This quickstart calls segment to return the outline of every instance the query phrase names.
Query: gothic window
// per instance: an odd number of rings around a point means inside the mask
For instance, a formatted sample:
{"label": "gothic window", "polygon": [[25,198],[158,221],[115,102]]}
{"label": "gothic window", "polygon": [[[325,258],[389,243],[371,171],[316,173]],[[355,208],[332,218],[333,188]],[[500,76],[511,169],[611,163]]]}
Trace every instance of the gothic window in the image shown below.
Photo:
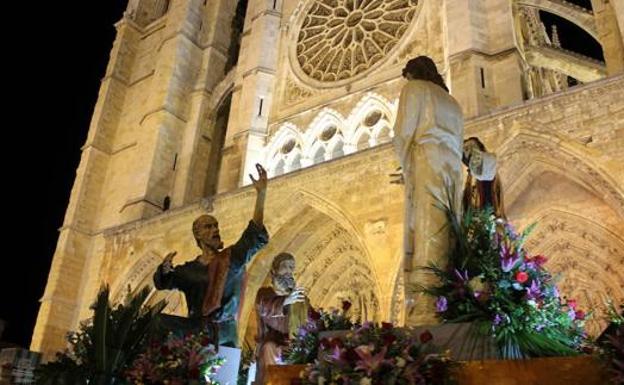
{"label": "gothic window", "polygon": [[384,116],[383,113],[377,110],[373,110],[375,111],[371,111],[364,119],[363,122],[366,127],[372,127],[376,125]]}
{"label": "gothic window", "polygon": [[285,163],[284,159],[280,159],[276,166],[274,171],[273,174],[274,176],[278,176],[284,174],[285,170]]}
{"label": "gothic window", "polygon": [[391,140],[390,128],[386,126],[384,126],[380,131],[377,137],[377,142],[378,144],[390,142]]}
{"label": "gothic window", "polygon": [[242,36],[247,8],[248,0],[238,0],[236,11],[231,23],[231,31],[230,46],[228,52],[228,56],[224,71],[226,74],[237,64],[239,56]]}
{"label": "gothic window", "polygon": [[323,146],[319,146],[319,147],[315,153],[314,155],[313,162],[315,164],[317,164],[325,161],[325,155],[326,151],[324,147]]}
{"label": "gothic window", "polygon": [[367,134],[369,133],[363,133],[359,138],[356,146],[358,151],[366,149],[370,147],[370,136]]}
{"label": "gothic window", "polygon": [[290,170],[288,171],[295,171],[301,168],[301,156],[298,152],[293,158],[290,166]]}
{"label": "gothic window", "polygon": [[324,82],[334,82],[349,79],[366,71],[379,63],[388,56],[403,36],[416,14],[419,0],[315,0],[309,10],[299,30],[296,47],[296,57],[301,70],[314,80]]}
{"label": "gothic window", "polygon": [[229,94],[219,107],[216,113],[216,117],[214,123],[212,124],[211,145],[206,181],[204,191],[204,195],[207,196],[213,195],[217,192],[220,169],[221,169],[221,164],[223,148],[225,142],[226,130],[228,125],[230,110],[232,96]]}
{"label": "gothic window", "polygon": [[330,140],[334,137],[338,130],[336,126],[334,125],[330,125],[322,131],[319,137],[319,139],[325,142],[329,141]]}
{"label": "gothic window", "polygon": [[335,159],[340,157],[344,155],[344,145],[342,141],[338,141],[334,146],[332,150],[331,159]]}

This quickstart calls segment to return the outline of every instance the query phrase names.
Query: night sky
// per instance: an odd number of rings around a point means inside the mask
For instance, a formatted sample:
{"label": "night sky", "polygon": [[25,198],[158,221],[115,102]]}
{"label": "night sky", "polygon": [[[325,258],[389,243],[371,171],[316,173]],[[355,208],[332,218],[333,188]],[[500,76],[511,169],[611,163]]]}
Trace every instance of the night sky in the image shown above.
{"label": "night sky", "polygon": [[[9,208],[8,234],[4,242],[0,268],[0,318],[10,322],[2,340],[28,347],[38,309],[38,301],[43,293],[52,257],[80,158],[80,148],[84,143],[100,85],[115,35],[114,23],[120,19],[128,0],[79,1],[70,0],[53,2],[49,1],[20,5],[25,8],[5,13],[7,17],[19,18],[22,27],[12,30],[8,47],[10,69],[5,74],[5,97],[9,96],[9,109],[4,113],[15,118],[4,122],[4,132],[9,133],[10,139],[6,141],[4,167],[9,173],[4,182],[5,198],[2,205]],[[571,24],[553,16],[547,16],[546,24],[558,23],[563,47],[600,58],[601,54],[599,46]],[[571,0],[586,7],[590,0]]]}

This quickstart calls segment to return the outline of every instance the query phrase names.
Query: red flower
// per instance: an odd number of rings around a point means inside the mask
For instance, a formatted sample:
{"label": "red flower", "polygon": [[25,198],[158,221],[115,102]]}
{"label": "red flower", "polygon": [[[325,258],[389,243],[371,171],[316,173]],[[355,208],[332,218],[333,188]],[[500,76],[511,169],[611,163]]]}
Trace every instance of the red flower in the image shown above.
{"label": "red flower", "polygon": [[541,255],[537,255],[530,259],[535,263],[535,264],[541,267],[542,266],[546,263],[548,259],[545,256]]}
{"label": "red flower", "polygon": [[424,332],[420,334],[420,342],[424,344],[432,340],[433,338],[433,336],[429,330],[425,330]]}
{"label": "red flower", "polygon": [[342,301],[342,309],[345,313],[351,308],[352,304],[348,301]]}
{"label": "red flower", "polygon": [[515,278],[518,283],[525,283],[529,278],[529,277],[528,273],[521,271],[517,273],[516,274]]}
{"label": "red flower", "polygon": [[574,299],[569,299],[571,300],[567,300],[567,306],[572,309],[576,310],[577,305],[577,301]]}
{"label": "red flower", "polygon": [[584,311],[580,310],[577,310],[575,313],[575,318],[579,320],[584,320],[586,315]]}
{"label": "red flower", "polygon": [[314,309],[310,307],[309,309],[308,316],[311,320],[316,321],[320,320],[321,316],[320,312],[318,312]]}
{"label": "red flower", "polygon": [[390,330],[393,329],[394,325],[391,323],[386,322],[382,322],[382,329],[386,330]]}
{"label": "red flower", "polygon": [[390,345],[397,340],[397,338],[394,334],[388,333],[389,334],[384,334],[382,337],[383,344],[386,346],[388,346]]}

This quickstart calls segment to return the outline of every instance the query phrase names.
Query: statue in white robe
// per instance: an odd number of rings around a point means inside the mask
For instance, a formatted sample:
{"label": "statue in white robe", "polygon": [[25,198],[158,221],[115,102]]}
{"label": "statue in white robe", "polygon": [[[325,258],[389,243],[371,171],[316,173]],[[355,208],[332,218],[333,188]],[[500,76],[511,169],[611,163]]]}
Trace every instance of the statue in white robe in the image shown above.
{"label": "statue in white robe", "polygon": [[[449,93],[432,60],[422,56],[408,62],[402,74],[409,80],[402,90],[394,129],[394,145],[402,167],[405,188],[404,258],[405,285],[411,289],[406,292],[407,312],[407,325],[436,323],[433,299],[421,293],[417,288],[430,285],[433,276],[419,268],[432,262],[443,267],[450,244],[446,213],[438,207],[440,198],[444,203],[451,199],[457,211],[461,208],[463,120],[460,106]],[[449,186],[453,196],[448,198]]]}

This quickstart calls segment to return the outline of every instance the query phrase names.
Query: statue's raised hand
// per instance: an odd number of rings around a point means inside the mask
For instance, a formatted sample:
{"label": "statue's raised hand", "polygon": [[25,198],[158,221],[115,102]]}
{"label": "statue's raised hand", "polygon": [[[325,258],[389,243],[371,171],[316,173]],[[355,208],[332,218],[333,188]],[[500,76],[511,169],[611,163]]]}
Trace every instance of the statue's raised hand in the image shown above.
{"label": "statue's raised hand", "polygon": [[177,253],[177,251],[173,251],[173,252],[168,253],[165,257],[162,263],[162,269],[164,274],[168,274],[174,270],[172,260],[173,262],[173,259]]}
{"label": "statue's raised hand", "polygon": [[267,183],[268,179],[266,170],[259,164],[256,164],[256,168],[258,172],[258,179],[255,179],[253,175],[249,174],[250,177],[255,188],[258,192],[262,192],[266,190],[267,187]]}

